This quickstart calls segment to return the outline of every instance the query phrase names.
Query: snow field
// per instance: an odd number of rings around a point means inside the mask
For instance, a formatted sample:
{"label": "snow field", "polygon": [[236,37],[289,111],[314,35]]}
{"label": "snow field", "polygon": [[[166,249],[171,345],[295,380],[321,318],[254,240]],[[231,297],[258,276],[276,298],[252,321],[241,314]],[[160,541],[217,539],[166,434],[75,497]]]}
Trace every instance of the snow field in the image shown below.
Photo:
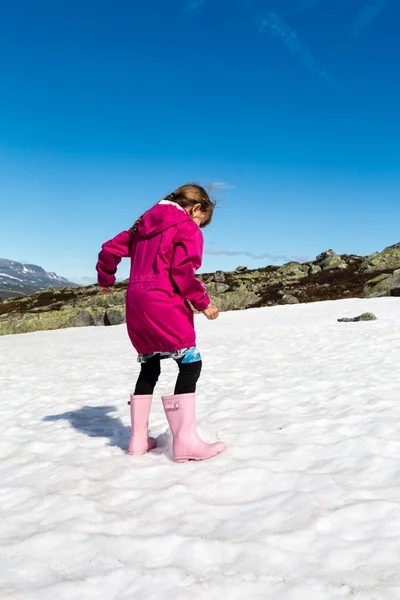
{"label": "snow field", "polygon": [[[398,298],[330,302],[225,313],[215,323],[197,318],[198,342],[205,363],[198,391],[197,411],[199,430],[206,440],[223,439],[229,447],[226,453],[207,462],[176,464],[171,459],[169,432],[159,397],[173,389],[177,369],[171,360],[163,362],[163,374],[153,402],[150,433],[158,438],[159,449],[141,458],[125,455],[129,437],[129,412],[127,404],[139,367],[123,326],[60,330],[0,338],[0,547],[0,597],[13,599],[164,600],[311,600],[391,600],[400,599],[400,340],[400,315]],[[378,321],[342,324],[335,319],[368,311],[376,313]]]}

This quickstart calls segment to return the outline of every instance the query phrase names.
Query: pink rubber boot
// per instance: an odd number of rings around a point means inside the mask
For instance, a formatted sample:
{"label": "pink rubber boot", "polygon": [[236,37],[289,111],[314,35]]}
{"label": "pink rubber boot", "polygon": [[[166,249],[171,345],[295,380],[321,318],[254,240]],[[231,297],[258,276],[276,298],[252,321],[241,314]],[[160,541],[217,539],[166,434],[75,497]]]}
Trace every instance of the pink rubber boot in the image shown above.
{"label": "pink rubber boot", "polygon": [[183,394],[168,396],[162,398],[164,408],[173,438],[173,454],[176,462],[181,463],[191,460],[201,460],[208,459],[222,452],[227,448],[224,442],[211,443],[207,443],[202,440],[197,433],[195,421],[195,394]]}
{"label": "pink rubber boot", "polygon": [[129,403],[130,407],[131,423],[132,432],[128,449],[128,454],[133,455],[141,455],[146,453],[156,447],[156,440],[152,438],[148,437],[148,423],[152,400],[152,395],[137,395],[131,394],[131,398]]}

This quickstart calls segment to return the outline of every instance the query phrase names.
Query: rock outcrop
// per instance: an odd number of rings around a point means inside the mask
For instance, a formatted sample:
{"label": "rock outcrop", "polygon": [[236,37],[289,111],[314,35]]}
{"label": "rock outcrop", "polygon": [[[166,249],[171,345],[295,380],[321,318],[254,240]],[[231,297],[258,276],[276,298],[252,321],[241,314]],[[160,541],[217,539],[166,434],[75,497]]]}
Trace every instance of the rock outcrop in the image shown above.
{"label": "rock outcrop", "polygon": [[62,289],[51,289],[21,298],[8,299],[0,303],[0,335],[57,329],[71,327],[110,325],[119,324],[125,322],[125,298],[126,284],[117,284],[115,294],[105,296],[99,293],[97,286],[81,287],[73,287]]}
{"label": "rock outcrop", "polygon": [[365,257],[360,267],[360,272],[374,273],[378,271],[391,270],[400,269],[400,243],[396,244],[388,247],[381,253],[377,252]]}
{"label": "rock outcrop", "polygon": [[[204,274],[199,276],[206,284],[213,302],[223,311],[236,310],[283,304],[291,304],[357,297],[400,296],[400,243],[386,248],[383,252],[364,257],[353,255],[339,255],[331,250],[322,253],[315,260],[304,263],[290,262],[282,266],[270,266],[254,270],[240,267],[233,272],[218,271],[212,274]],[[125,322],[125,298],[127,282],[116,284],[114,295],[101,295],[97,286],[78,286],[61,289],[50,289],[28,296],[0,301],[0,335],[69,327],[113,325]]]}
{"label": "rock outcrop", "polygon": [[345,260],[341,256],[337,254],[332,250],[329,250],[317,256],[316,261],[316,266],[321,268],[322,270],[343,269],[347,268],[348,266]]}
{"label": "rock outcrop", "polygon": [[383,273],[369,280],[364,287],[364,292],[365,296],[371,298],[375,297],[396,296],[400,296],[400,269],[396,269],[392,274],[388,273]]}

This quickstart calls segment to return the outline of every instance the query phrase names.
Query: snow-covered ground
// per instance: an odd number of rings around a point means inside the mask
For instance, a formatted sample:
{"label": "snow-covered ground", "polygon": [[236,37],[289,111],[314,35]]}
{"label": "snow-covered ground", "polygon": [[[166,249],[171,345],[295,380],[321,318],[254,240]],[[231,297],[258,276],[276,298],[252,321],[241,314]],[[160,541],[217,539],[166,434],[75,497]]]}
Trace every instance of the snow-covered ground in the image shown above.
{"label": "snow-covered ground", "polygon": [[[400,304],[399,298],[331,302],[226,313],[215,323],[198,316],[199,345],[203,351],[204,369],[198,392],[198,430],[208,439],[222,438],[229,445],[226,453],[207,462],[175,464],[171,459],[169,435],[159,396],[172,391],[176,365],[166,362],[151,417],[151,433],[159,437],[160,449],[141,458],[125,455],[129,434],[128,395],[139,369],[123,327],[72,329],[0,338],[0,506],[0,598],[28,600],[273,600],[391,600],[400,598]],[[378,321],[344,324],[336,322],[337,317],[354,316],[371,309],[378,317]]]}

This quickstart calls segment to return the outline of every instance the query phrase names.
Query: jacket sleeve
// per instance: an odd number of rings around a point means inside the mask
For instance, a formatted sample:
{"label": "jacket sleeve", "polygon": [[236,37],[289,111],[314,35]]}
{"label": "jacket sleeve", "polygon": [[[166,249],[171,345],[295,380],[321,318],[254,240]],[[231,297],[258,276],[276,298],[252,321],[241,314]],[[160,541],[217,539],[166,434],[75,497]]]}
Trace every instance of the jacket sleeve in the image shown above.
{"label": "jacket sleeve", "polygon": [[98,256],[98,262],[96,268],[98,275],[98,284],[102,287],[111,287],[115,282],[115,275],[117,268],[123,257],[128,257],[130,254],[130,231],[123,231],[111,240],[104,243],[101,251]]}
{"label": "jacket sleeve", "polygon": [[211,303],[205,287],[204,283],[195,278],[195,272],[201,266],[203,247],[203,237],[201,232],[197,227],[195,230],[190,222],[190,228],[186,225],[179,228],[174,244],[174,251],[171,268],[171,277],[178,289],[180,294],[185,300],[189,300],[193,307],[198,311],[204,311]]}

